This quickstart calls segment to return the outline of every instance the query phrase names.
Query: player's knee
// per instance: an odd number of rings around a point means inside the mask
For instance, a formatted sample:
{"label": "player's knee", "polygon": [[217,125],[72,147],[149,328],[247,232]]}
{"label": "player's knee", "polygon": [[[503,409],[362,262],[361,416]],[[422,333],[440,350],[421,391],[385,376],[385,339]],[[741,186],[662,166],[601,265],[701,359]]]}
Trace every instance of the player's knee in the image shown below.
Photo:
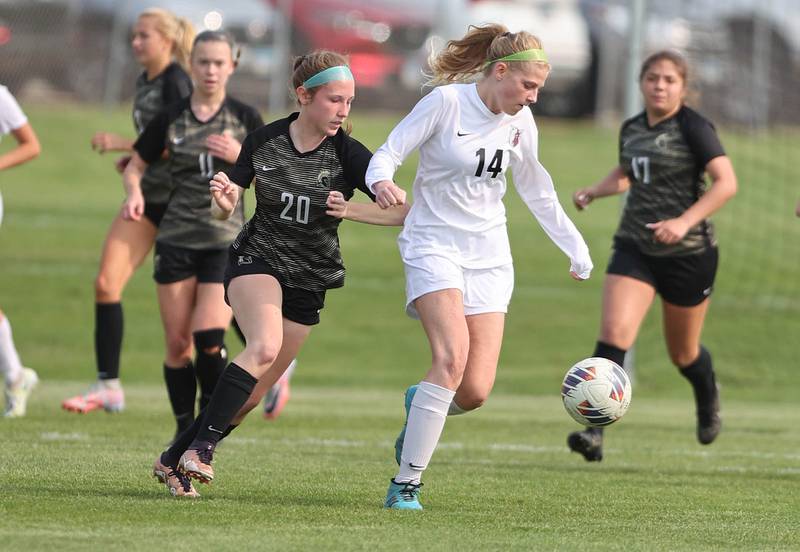
{"label": "player's knee", "polygon": [[174,362],[180,359],[185,359],[188,361],[191,357],[191,349],[192,343],[190,338],[186,335],[180,332],[168,332],[166,336],[166,343],[167,357]]}
{"label": "player's knee", "polygon": [[225,328],[213,328],[193,332],[193,339],[196,350],[201,351],[206,354],[211,355],[218,353],[224,346]]}
{"label": "player's knee", "polygon": [[271,365],[275,360],[280,350],[280,342],[256,341],[247,344],[246,349],[253,360],[259,367],[266,367]]}
{"label": "player's knee", "polygon": [[442,351],[434,355],[433,360],[433,367],[453,383],[456,384],[460,383],[465,369],[467,355],[456,350],[449,350],[447,351]]}
{"label": "player's knee", "polygon": [[96,277],[94,282],[95,298],[97,302],[114,302],[119,301],[121,293],[120,285],[106,274],[101,271]]}

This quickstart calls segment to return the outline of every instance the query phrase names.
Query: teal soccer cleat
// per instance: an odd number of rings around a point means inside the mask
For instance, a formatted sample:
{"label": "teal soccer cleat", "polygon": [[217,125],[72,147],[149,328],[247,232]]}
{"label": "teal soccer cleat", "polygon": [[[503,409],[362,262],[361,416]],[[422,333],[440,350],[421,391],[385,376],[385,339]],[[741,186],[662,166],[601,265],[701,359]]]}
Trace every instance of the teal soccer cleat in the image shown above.
{"label": "teal soccer cleat", "polygon": [[395,442],[395,458],[398,465],[400,465],[403,446],[410,409],[413,398],[419,385],[412,385],[406,390],[404,403],[405,407],[406,417],[403,427]]}
{"label": "teal soccer cleat", "polygon": [[423,508],[419,501],[419,494],[422,483],[416,484],[408,482],[404,483],[396,483],[392,478],[388,489],[384,507],[388,509],[403,510],[422,510]]}

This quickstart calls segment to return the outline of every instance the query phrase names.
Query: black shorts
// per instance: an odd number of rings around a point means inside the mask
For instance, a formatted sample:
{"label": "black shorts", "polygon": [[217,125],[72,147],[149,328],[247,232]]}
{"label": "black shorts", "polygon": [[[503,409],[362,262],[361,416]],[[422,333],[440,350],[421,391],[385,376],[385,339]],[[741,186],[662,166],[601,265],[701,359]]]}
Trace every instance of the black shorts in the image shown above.
{"label": "black shorts", "polygon": [[643,254],[633,243],[622,240],[615,240],[613,253],[605,273],[626,276],[649,283],[665,301],[671,304],[688,307],[700,304],[712,293],[718,262],[719,253],[717,247],[711,247],[699,253],[682,256],[659,257]]}
{"label": "black shorts", "polygon": [[151,221],[154,226],[158,228],[167,208],[167,204],[163,203],[152,203],[145,201],[144,216]]}
{"label": "black shorts", "polygon": [[228,252],[227,248],[223,249],[213,249],[195,250],[158,242],[156,241],[154,259],[154,280],[160,284],[169,284],[195,277],[199,283],[223,283],[225,270]]}
{"label": "black shorts", "polygon": [[297,288],[288,287],[283,284],[281,276],[267,263],[258,257],[247,255],[241,255],[231,247],[224,279],[225,291],[225,301],[229,304],[227,292],[230,281],[239,276],[258,274],[270,275],[276,278],[281,286],[283,296],[282,303],[282,314],[284,318],[302,325],[311,326],[320,323],[320,312],[324,307],[326,291],[313,291]]}

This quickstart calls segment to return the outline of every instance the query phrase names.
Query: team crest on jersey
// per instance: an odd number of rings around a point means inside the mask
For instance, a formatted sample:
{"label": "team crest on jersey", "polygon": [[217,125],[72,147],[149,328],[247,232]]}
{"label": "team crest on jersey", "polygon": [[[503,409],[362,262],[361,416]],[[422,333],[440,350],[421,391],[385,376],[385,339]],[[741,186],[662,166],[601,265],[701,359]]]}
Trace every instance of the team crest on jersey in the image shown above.
{"label": "team crest on jersey", "polygon": [[522,130],[516,127],[512,126],[509,137],[509,142],[512,147],[516,147],[519,143]]}
{"label": "team crest on jersey", "polygon": [[324,188],[328,188],[330,185],[331,172],[327,169],[323,169],[318,173],[317,180],[318,186]]}
{"label": "team crest on jersey", "polygon": [[659,149],[666,150],[668,147],[668,143],[671,137],[668,133],[665,132],[658,135],[655,139],[655,144]]}

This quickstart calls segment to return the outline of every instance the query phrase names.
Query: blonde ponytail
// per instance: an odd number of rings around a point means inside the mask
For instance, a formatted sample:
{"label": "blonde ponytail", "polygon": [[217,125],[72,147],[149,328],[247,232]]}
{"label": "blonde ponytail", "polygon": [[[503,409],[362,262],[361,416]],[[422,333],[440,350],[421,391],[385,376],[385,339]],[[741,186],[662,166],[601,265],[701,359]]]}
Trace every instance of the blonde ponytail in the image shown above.
{"label": "blonde ponytail", "polygon": [[190,54],[195,34],[194,26],[187,19],[176,16],[171,12],[162,8],[151,7],[140,13],[139,18],[146,17],[154,18],[156,29],[163,37],[172,42],[172,57],[187,71],[189,70],[190,60]]}

